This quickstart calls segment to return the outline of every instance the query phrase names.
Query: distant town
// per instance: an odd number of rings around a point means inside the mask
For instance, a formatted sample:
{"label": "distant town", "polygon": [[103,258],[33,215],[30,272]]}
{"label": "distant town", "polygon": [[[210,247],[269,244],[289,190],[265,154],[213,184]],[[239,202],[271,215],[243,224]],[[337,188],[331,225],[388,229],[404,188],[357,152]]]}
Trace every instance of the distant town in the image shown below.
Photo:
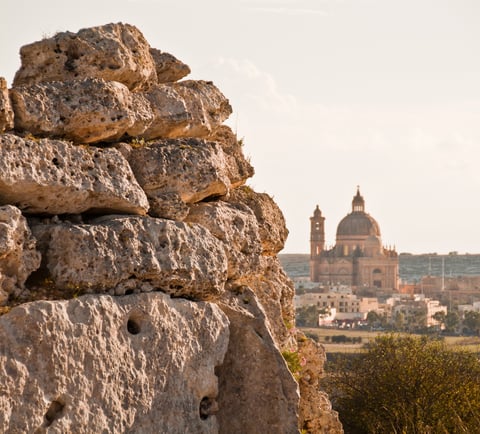
{"label": "distant town", "polygon": [[[364,326],[374,328],[394,328],[396,324],[403,329],[424,330],[430,328],[445,330],[445,325],[451,334],[477,334],[476,322],[480,326],[480,254],[462,254],[452,253],[445,255],[435,253],[421,254],[400,253],[399,258],[399,270],[400,280],[398,292],[378,294],[373,288],[370,292],[366,289],[354,294],[352,288],[347,285],[322,285],[310,280],[309,262],[310,254],[280,254],[279,258],[286,273],[294,281],[296,293],[295,301],[297,312],[301,314],[305,307],[315,305],[319,311],[316,324],[341,327]],[[325,316],[324,303],[335,310],[335,315]],[[473,327],[462,326],[466,312],[475,312],[479,315],[467,314],[467,323]],[[434,316],[440,319],[444,322],[434,320]],[[375,312],[382,320],[375,315],[369,312]],[[340,313],[340,309],[349,311]],[[445,313],[436,315],[436,311]],[[403,313],[403,319],[398,313]]]}
{"label": "distant town", "polygon": [[434,332],[474,335],[480,334],[480,254],[459,254],[455,251],[445,255],[434,253],[418,255],[407,253],[397,254],[394,247],[382,245],[379,223],[365,211],[365,201],[358,187],[352,202],[352,212],[342,219],[337,228],[335,245],[329,248],[325,246],[324,227],[324,218],[320,209],[316,207],[311,218],[310,254],[280,254],[279,258],[285,271],[295,284],[295,304],[297,325],[308,327],[327,327],[350,328],[367,327],[373,330],[393,330],[425,333]]}

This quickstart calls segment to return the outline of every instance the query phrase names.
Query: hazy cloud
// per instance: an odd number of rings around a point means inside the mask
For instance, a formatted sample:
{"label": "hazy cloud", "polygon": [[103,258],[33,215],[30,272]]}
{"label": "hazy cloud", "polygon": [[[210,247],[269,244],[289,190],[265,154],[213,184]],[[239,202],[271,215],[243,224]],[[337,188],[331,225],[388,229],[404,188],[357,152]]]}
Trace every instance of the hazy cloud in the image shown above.
{"label": "hazy cloud", "polygon": [[[240,101],[249,106],[248,109],[252,111],[257,107],[267,111],[284,112],[292,113],[296,108],[297,104],[295,97],[280,90],[275,79],[272,74],[261,70],[251,61],[247,59],[222,58],[216,59],[215,66],[216,68],[225,70],[222,75],[226,78],[223,84],[231,89],[225,91],[226,95],[231,95]],[[240,93],[237,90],[242,89]]]}

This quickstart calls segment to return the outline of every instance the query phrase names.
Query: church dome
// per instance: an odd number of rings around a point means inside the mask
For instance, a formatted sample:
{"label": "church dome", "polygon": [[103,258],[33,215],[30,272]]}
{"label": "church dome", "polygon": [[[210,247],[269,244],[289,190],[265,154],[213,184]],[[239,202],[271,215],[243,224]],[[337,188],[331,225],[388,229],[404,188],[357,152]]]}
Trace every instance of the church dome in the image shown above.
{"label": "church dome", "polygon": [[337,237],[360,236],[368,237],[369,236],[380,237],[380,231],[378,223],[370,215],[365,212],[365,202],[363,197],[360,193],[359,186],[357,186],[357,192],[352,201],[352,212],[342,219],[337,228]]}
{"label": "church dome", "polygon": [[365,212],[356,211],[349,214],[341,220],[337,228],[337,237],[342,236],[370,236],[381,237],[379,226],[375,219]]}

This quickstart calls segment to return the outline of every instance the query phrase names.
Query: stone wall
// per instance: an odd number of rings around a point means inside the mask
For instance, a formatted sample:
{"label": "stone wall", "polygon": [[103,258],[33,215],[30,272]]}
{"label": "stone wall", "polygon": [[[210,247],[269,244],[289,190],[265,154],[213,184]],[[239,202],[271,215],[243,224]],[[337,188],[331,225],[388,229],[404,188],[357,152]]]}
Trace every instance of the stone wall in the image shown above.
{"label": "stone wall", "polygon": [[22,63],[10,90],[0,78],[0,311],[0,432],[26,432],[263,433],[297,433],[299,423],[314,427],[313,432],[341,432],[341,425],[328,422],[324,431],[318,414],[310,425],[303,423],[298,386],[281,354],[284,349],[298,351],[294,332],[293,286],[280,267],[276,254],[282,249],[288,232],[281,211],[268,195],[257,193],[243,184],[254,172],[232,130],[223,123],[232,112],[227,98],[209,81],[182,80],[191,69],[173,56],[151,47],[135,26],[119,23],[59,34],[21,48]]}

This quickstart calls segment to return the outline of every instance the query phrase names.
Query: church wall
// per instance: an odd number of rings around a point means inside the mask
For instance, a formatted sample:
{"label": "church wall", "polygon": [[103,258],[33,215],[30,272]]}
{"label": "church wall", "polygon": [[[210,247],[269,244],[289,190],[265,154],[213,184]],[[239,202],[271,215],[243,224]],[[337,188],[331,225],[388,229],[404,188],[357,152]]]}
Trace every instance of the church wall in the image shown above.
{"label": "church wall", "polygon": [[359,277],[358,286],[362,286],[373,287],[377,286],[375,282],[374,270],[379,270],[382,272],[377,276],[381,281],[381,288],[398,289],[398,258],[381,258],[377,257],[375,258],[359,258]]}
{"label": "church wall", "polygon": [[323,257],[314,262],[313,268],[315,271],[314,276],[316,281],[326,284],[336,284],[338,283],[348,285],[352,285],[353,265],[351,258],[327,258]]}

